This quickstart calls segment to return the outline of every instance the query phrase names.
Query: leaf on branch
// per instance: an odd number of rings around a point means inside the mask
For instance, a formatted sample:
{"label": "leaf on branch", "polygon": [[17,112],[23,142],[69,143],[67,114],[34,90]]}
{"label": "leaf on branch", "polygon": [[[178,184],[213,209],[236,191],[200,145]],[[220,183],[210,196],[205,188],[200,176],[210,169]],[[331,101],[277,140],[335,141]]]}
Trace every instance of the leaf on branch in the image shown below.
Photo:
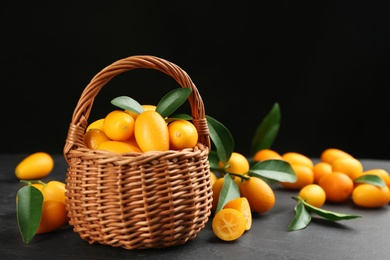
{"label": "leaf on branch", "polygon": [[271,159],[273,160],[267,160],[255,163],[256,164],[252,165],[248,174],[249,176],[253,176],[264,177],[273,180],[283,182],[295,182],[297,178],[296,174],[293,169],[289,163],[283,160]]}
{"label": "leaf on branch", "polygon": [[226,203],[235,198],[241,197],[240,196],[240,192],[238,187],[236,183],[234,182],[233,177],[228,174],[225,174],[223,178],[224,178],[224,183],[219,195],[217,208],[216,209],[216,213],[222,209]]}
{"label": "leaf on branch", "polygon": [[386,184],[382,178],[376,175],[368,174],[355,178],[354,181],[356,183],[366,183],[374,185],[380,187],[385,187],[386,185]]}
{"label": "leaf on branch", "polygon": [[210,169],[219,169],[219,160],[217,152],[214,150],[212,150],[209,152],[208,159],[210,165]]}
{"label": "leaf on branch", "polygon": [[142,113],[144,110],[140,104],[137,101],[130,97],[126,96],[120,96],[115,98],[110,102],[115,106],[116,106],[125,110],[129,110],[134,112],[138,114]]}
{"label": "leaf on branch", "polygon": [[206,115],[206,117],[209,129],[210,138],[214,145],[215,145],[219,160],[223,163],[226,163],[229,159],[234,150],[234,140],[229,130],[221,123],[215,119],[211,117]]}
{"label": "leaf on branch", "polygon": [[302,199],[299,197],[292,196],[294,197],[292,198],[298,201],[298,203],[302,203],[309,212],[316,214],[330,221],[350,220],[351,219],[361,218],[362,216],[360,215],[339,213],[331,211],[316,207],[306,202]]}
{"label": "leaf on branch", "polygon": [[168,117],[182,105],[188,98],[192,91],[192,89],[190,88],[177,88],[167,93],[158,103],[156,107],[156,110],[163,118]]}
{"label": "leaf on branch", "polygon": [[251,157],[258,151],[262,149],[266,149],[271,147],[279,131],[281,118],[281,114],[279,104],[275,103],[271,110],[262,121],[256,130],[254,137],[252,141],[251,150]]}
{"label": "leaf on branch", "polygon": [[311,215],[309,211],[308,212],[304,204],[300,201],[301,202],[298,202],[294,209],[295,211],[295,215],[292,221],[288,227],[288,231],[294,231],[303,229],[307,227],[311,220]]}
{"label": "leaf on branch", "polygon": [[167,118],[166,117],[166,122],[168,123],[173,121],[176,120],[192,120],[192,116],[191,116],[187,114],[176,114],[171,116]]}
{"label": "leaf on branch", "polygon": [[42,213],[43,196],[40,190],[30,185],[26,185],[19,190],[17,194],[17,204],[16,202],[17,210],[16,208],[17,216],[17,220],[22,237],[24,243],[29,243],[35,235],[37,230],[39,226]]}

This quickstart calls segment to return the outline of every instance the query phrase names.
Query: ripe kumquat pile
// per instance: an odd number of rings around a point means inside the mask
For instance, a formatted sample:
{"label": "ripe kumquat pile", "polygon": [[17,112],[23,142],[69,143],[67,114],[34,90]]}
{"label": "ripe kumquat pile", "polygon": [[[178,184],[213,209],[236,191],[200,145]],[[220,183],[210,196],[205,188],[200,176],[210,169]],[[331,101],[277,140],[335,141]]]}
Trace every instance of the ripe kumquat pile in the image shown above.
{"label": "ripe kumquat pile", "polygon": [[[313,204],[321,205],[326,201],[332,203],[343,203],[350,200],[358,206],[369,208],[375,208],[387,205],[390,201],[390,177],[388,172],[384,169],[364,169],[362,163],[351,155],[342,150],[334,148],[330,148],[323,151],[320,157],[320,161],[314,164],[312,160],[302,154],[294,152],[286,153],[280,156],[276,155],[277,158],[289,162],[297,176],[297,181],[290,183],[280,182],[281,185],[287,189],[300,190],[300,197],[304,199],[308,202],[312,200],[319,200]],[[259,150],[258,154],[262,154],[268,153],[273,155],[277,152],[269,149]],[[262,158],[258,155],[257,158]]]}
{"label": "ripe kumquat pile", "polygon": [[[191,89],[186,89],[180,88],[172,91],[166,96],[156,105],[151,105],[147,104],[141,105],[135,100],[129,97],[122,96],[112,100],[112,103],[119,108],[111,111],[103,118],[98,119],[88,125],[84,137],[84,142],[87,147],[94,150],[102,150],[117,153],[142,153],[152,151],[180,150],[188,148],[194,148],[198,141],[198,133],[196,128],[191,121],[191,117],[187,115],[171,115],[187,98],[190,93]],[[175,102],[166,105],[166,102],[171,102],[170,95],[176,95]],[[160,109],[160,107],[170,107],[169,111]]]}
{"label": "ripe kumquat pile", "polygon": [[[297,152],[288,152],[281,155],[270,147],[278,132],[273,130],[279,128],[280,114],[278,103],[273,108],[257,129],[253,142],[250,159],[232,150],[231,155],[224,163],[218,160],[218,155],[210,155],[211,163],[214,156],[219,163],[212,163],[213,201],[212,209],[215,214],[212,224],[213,232],[222,240],[229,241],[237,239],[250,229],[252,223],[251,214],[262,214],[271,210],[276,202],[271,182],[278,184],[283,188],[297,191],[297,196],[292,197],[298,202],[295,208],[296,215],[288,227],[289,231],[304,229],[309,223],[301,220],[312,218],[304,215],[316,214],[330,221],[348,220],[362,217],[359,215],[338,213],[326,210],[322,207],[327,203],[346,203],[351,200],[356,206],[367,208],[376,208],[385,206],[390,203],[390,178],[388,172],[383,169],[363,169],[362,163],[347,152],[334,148],[325,149],[320,156],[320,161],[315,163],[309,157]],[[269,175],[268,169],[279,169],[273,175]],[[243,228],[244,224],[249,222],[246,229]],[[237,206],[231,208],[232,203]],[[239,212],[244,218],[238,216]],[[267,135],[267,139],[261,138]]]}

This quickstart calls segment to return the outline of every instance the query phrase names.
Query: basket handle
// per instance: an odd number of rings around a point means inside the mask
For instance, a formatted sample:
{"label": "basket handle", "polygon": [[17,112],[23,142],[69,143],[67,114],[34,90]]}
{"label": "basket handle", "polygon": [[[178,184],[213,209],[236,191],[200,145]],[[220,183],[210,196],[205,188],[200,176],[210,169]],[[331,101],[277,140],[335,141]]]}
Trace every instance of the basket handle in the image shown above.
{"label": "basket handle", "polygon": [[164,59],[158,57],[147,55],[136,55],[121,59],[107,66],[94,76],[90,82],[83,91],[75,109],[73,113],[72,119],[69,130],[66,144],[64,148],[64,154],[68,153],[74,145],[78,146],[82,140],[76,140],[71,136],[75,136],[74,131],[78,132],[80,137],[80,131],[84,132],[87,126],[88,122],[87,120],[90,114],[94,100],[96,96],[104,85],[117,75],[127,71],[140,68],[149,69],[156,69],[170,76],[176,80],[181,87],[186,88],[191,88],[192,91],[188,98],[192,113],[192,121],[198,132],[199,138],[199,142],[210,148],[209,130],[205,116],[204,104],[198,90],[187,73],[178,66]]}

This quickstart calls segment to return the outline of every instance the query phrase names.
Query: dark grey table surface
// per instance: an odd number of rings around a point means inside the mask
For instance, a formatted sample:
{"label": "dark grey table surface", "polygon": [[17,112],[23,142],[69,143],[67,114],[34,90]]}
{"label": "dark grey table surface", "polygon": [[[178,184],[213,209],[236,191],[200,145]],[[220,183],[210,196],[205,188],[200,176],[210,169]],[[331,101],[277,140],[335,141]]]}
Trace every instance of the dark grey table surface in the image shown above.
{"label": "dark grey table surface", "polygon": [[[333,222],[314,216],[309,226],[302,230],[290,232],[286,229],[294,216],[295,201],[290,197],[298,193],[293,191],[287,191],[277,186],[274,187],[276,198],[275,206],[269,212],[259,215],[253,215],[253,227],[235,242],[223,242],[214,235],[211,229],[211,220],[195,239],[189,241],[183,245],[162,249],[130,250],[97,244],[90,244],[83,240],[68,225],[54,232],[35,236],[29,244],[23,244],[16,220],[15,203],[15,196],[19,188],[23,186],[14,175],[14,170],[18,162],[27,155],[21,154],[8,155],[3,153],[0,157],[0,198],[1,202],[0,221],[0,257],[6,259],[320,259],[389,259],[390,253],[390,217],[389,206],[377,209],[364,209],[356,207],[352,203],[336,204],[325,204],[322,208],[342,213],[362,215],[362,218]],[[53,171],[45,180],[55,179],[65,182],[66,162],[60,153],[53,156],[55,160],[55,166]],[[361,159],[365,169],[380,168],[390,171],[390,161],[366,159]]]}

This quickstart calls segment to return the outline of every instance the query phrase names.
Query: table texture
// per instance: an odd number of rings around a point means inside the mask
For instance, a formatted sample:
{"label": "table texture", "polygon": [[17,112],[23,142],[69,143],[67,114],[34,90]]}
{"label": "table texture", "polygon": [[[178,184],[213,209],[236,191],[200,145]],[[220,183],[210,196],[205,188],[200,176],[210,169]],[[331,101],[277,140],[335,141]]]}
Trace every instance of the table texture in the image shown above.
{"label": "table texture", "polygon": [[[312,221],[305,229],[297,231],[288,231],[288,226],[295,215],[294,208],[297,202],[291,197],[297,195],[297,191],[289,191],[277,186],[273,186],[276,198],[275,206],[268,212],[261,214],[254,214],[252,228],[236,241],[226,242],[219,240],[213,233],[211,227],[211,217],[204,229],[193,239],[183,245],[160,249],[130,250],[98,244],[91,244],[81,239],[79,235],[73,231],[71,226],[67,225],[51,233],[36,235],[29,244],[24,244],[18,228],[16,216],[15,196],[19,188],[23,186],[15,176],[14,172],[17,165],[27,154],[1,154],[0,159],[0,197],[1,201],[0,222],[0,257],[6,259],[139,259],[320,259],[388,259],[390,255],[390,217],[389,206],[376,209],[366,209],[357,207],[350,202],[339,204],[326,203],[322,208],[341,213],[362,215],[362,218],[332,222],[313,215]],[[53,155],[55,164],[53,171],[44,181],[54,180],[65,181],[67,164],[62,154]],[[381,168],[390,171],[390,161],[370,159],[360,159],[365,169]]]}

